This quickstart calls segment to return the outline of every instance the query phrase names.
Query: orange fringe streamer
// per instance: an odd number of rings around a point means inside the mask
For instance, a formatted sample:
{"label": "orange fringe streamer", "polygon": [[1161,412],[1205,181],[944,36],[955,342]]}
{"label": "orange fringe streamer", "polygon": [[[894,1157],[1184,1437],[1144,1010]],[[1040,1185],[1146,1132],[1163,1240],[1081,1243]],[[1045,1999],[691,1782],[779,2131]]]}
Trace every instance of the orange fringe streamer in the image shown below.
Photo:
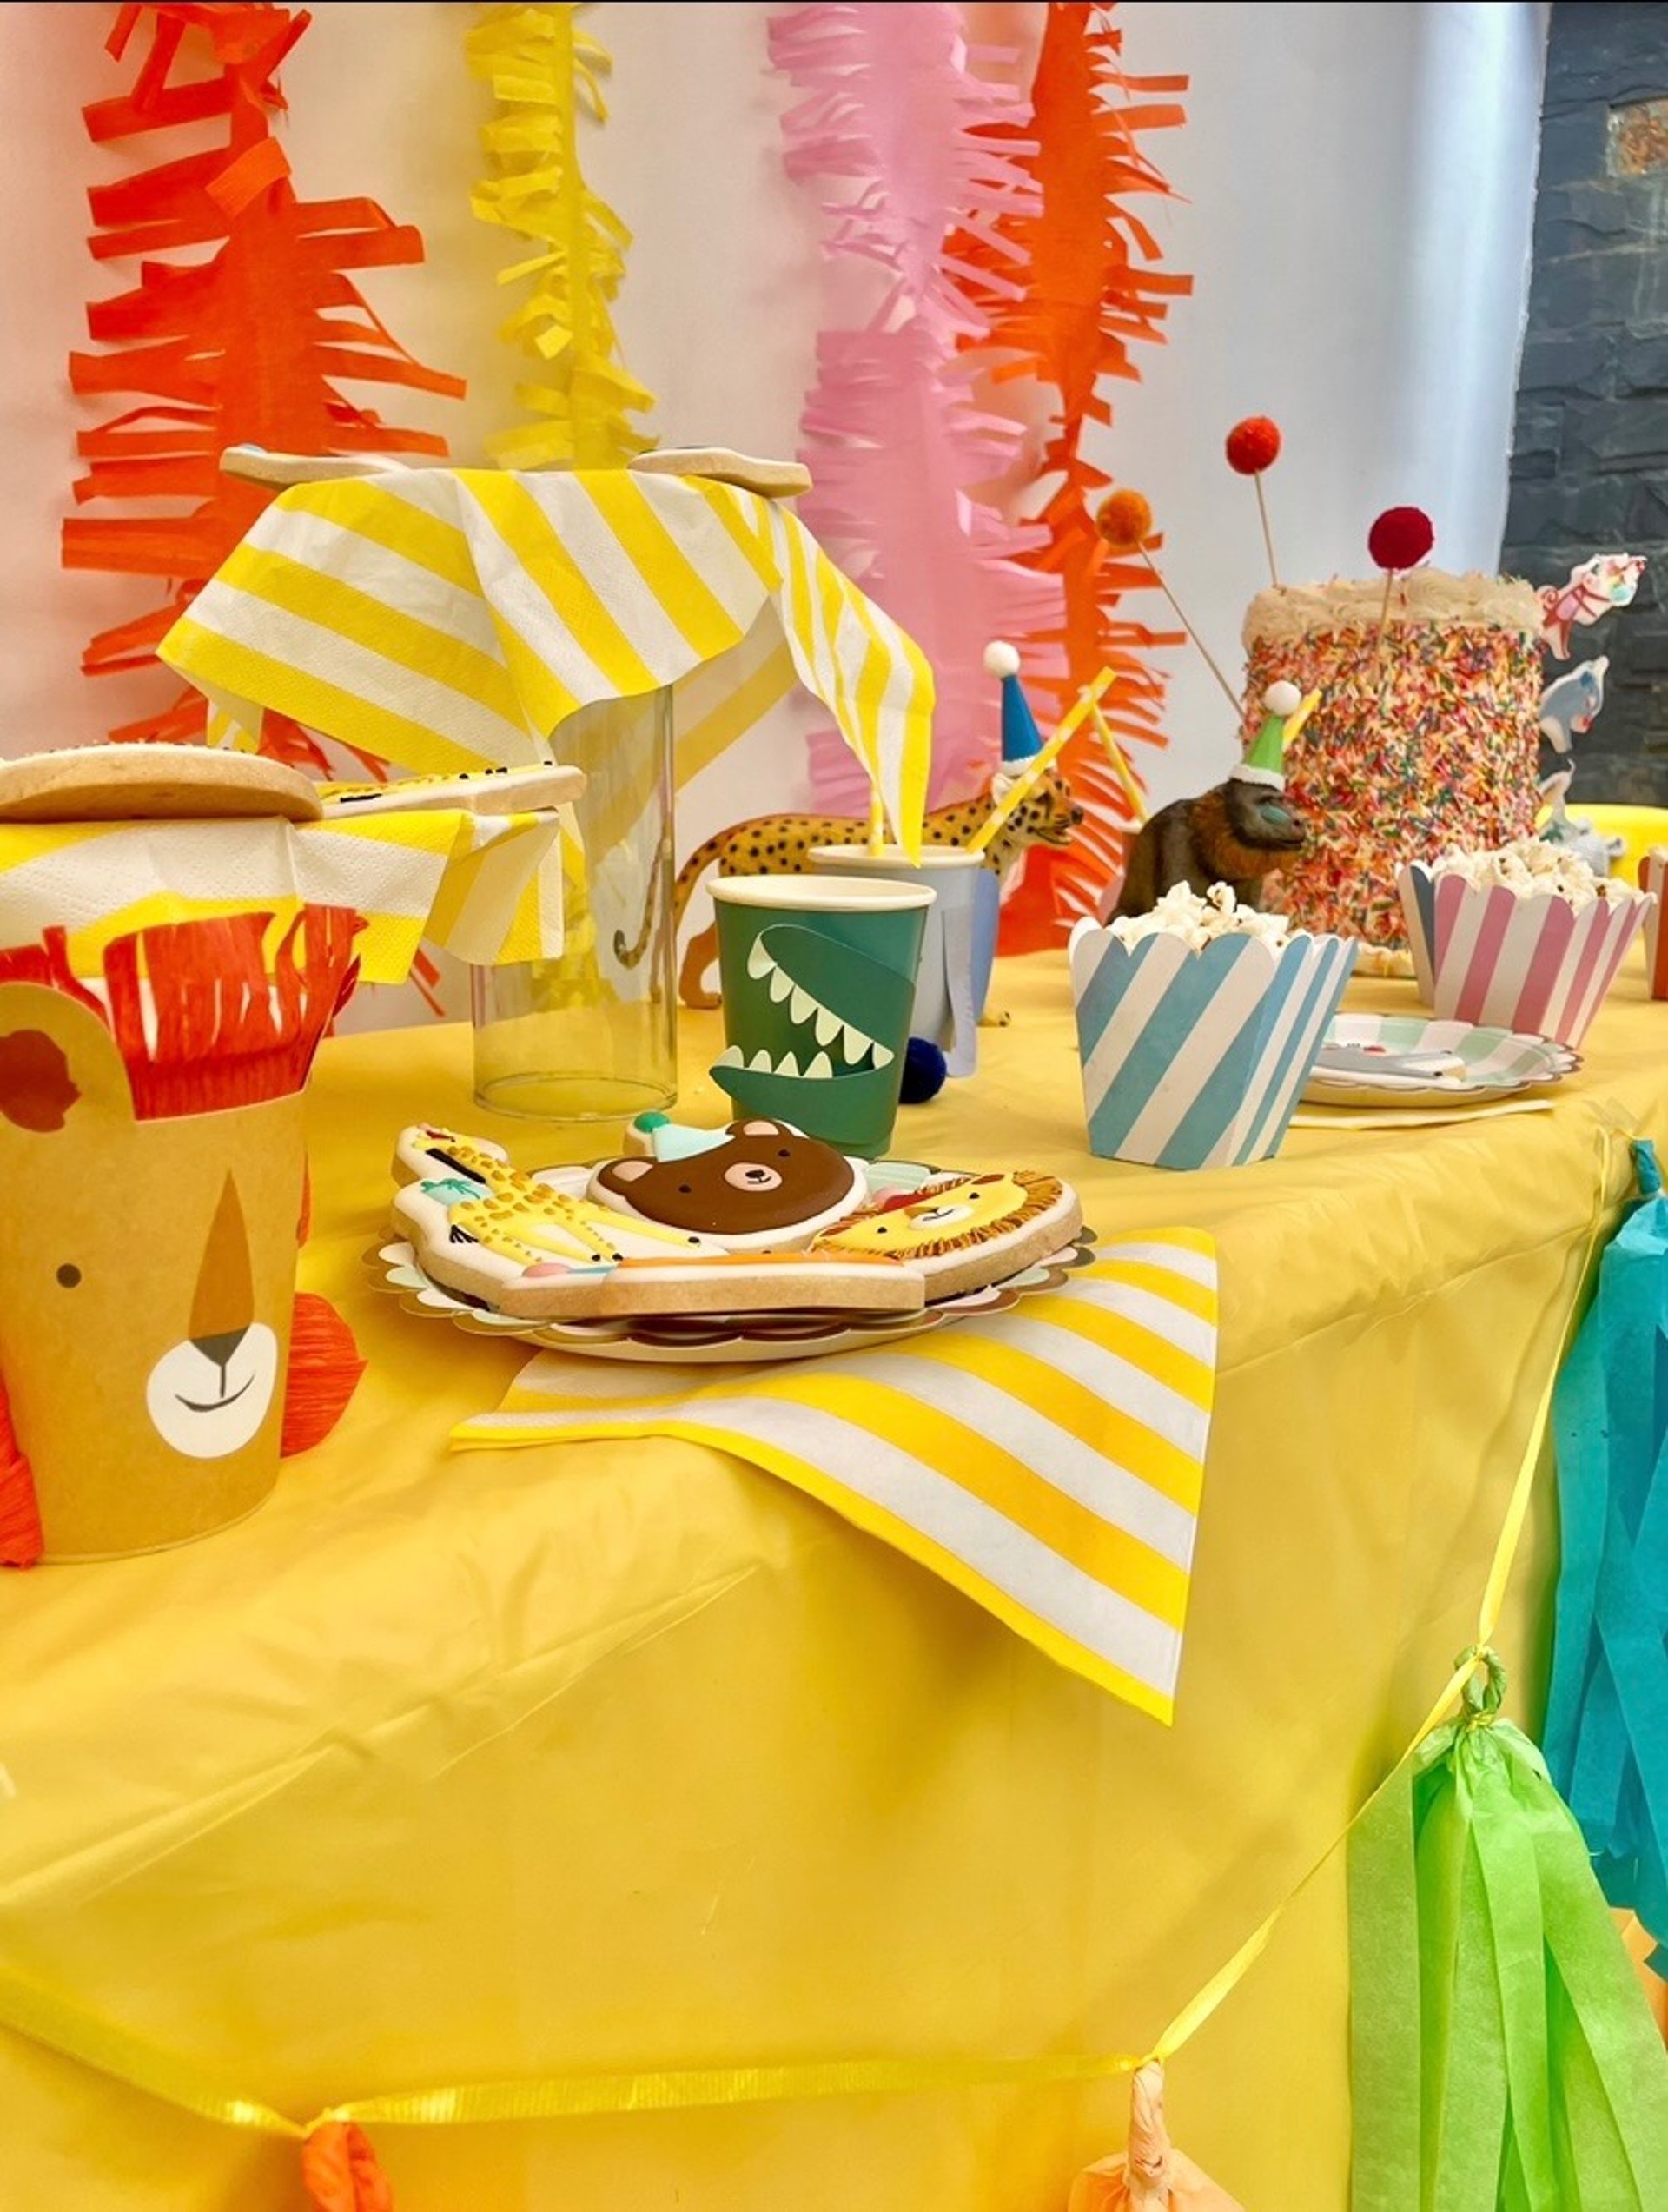
{"label": "orange fringe streamer", "polygon": [[[88,134],[99,145],[208,125],[208,145],[89,191],[96,260],[138,259],[137,285],[88,309],[89,336],[107,350],[70,355],[70,385],[81,396],[137,395],[140,402],[77,436],[85,470],[75,485],[76,501],[141,502],[138,513],[68,520],[62,534],[64,566],[164,579],[169,594],[160,606],[95,636],[82,658],[89,675],[145,666],[176,617],[231,551],[274,493],[220,474],[218,455],[235,441],[302,453],[447,454],[444,437],[388,426],[339,390],[349,380],[462,397],[462,381],[420,366],[372,313],[348,272],[422,262],[422,237],[367,199],[299,200],[272,119],[285,106],[275,73],[311,20],[297,8],[234,0],[234,4],[130,4],[121,7],[107,50],[119,60],[142,26],[149,41],[129,94],[84,109]],[[189,691],[161,712],[110,732],[116,739],[195,739],[204,736],[205,701]],[[262,748],[314,767],[310,742],[293,730],[262,732]]]}
{"label": "orange fringe streamer", "polygon": [[[1145,564],[1111,557],[1095,528],[1092,505],[1109,480],[1081,450],[1087,425],[1111,422],[1102,378],[1137,379],[1131,345],[1162,341],[1170,301],[1192,291],[1191,277],[1159,269],[1160,247],[1130,202],[1170,189],[1140,143],[1144,133],[1181,125],[1186,111],[1168,96],[1186,90],[1187,77],[1133,78],[1123,74],[1111,7],[1059,0],[1049,7],[1028,122],[992,130],[1037,142],[1021,159],[1041,189],[1040,213],[1006,216],[998,226],[998,244],[963,233],[946,258],[990,323],[995,381],[1032,377],[1056,389],[1060,402],[1038,473],[1055,485],[1036,518],[1048,525],[1048,545],[1019,559],[1062,579],[1066,598],[1063,629],[1029,640],[1065,669],[1063,678],[1037,679],[1064,705],[1106,665],[1119,679],[1106,699],[1106,719],[1122,740],[1161,745],[1164,680],[1146,659],[1154,648],[1182,644],[1182,633],[1155,631],[1119,612],[1124,592],[1154,587]],[[1121,869],[1123,832],[1134,819],[1122,786],[1089,727],[1069,743],[1061,763],[1087,813],[1071,850],[1029,853],[1022,884],[1003,907],[1003,950],[1029,950],[1052,944],[1079,915],[1095,911],[1102,889]]]}
{"label": "orange fringe streamer", "polygon": [[285,1459],[312,1448],[330,1434],[348,1404],[367,1367],[349,1327],[328,1301],[315,1293],[298,1293],[295,1301],[280,1450]]}
{"label": "orange fringe streamer", "polygon": [[356,2124],[333,2122],[321,2124],[308,2136],[301,2153],[302,2178],[315,2212],[394,2212],[393,2192],[367,2136]]}

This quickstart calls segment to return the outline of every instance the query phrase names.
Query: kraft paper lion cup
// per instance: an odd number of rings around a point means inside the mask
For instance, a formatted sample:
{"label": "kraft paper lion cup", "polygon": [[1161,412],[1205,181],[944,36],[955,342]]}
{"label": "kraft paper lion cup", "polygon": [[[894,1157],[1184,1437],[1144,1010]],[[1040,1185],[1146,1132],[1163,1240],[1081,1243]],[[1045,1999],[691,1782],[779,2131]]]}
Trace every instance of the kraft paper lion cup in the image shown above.
{"label": "kraft paper lion cup", "polygon": [[301,1093],[315,1047],[348,979],[354,913],[311,907],[280,943],[275,971],[263,952],[266,914],[177,924],[116,940],[106,950],[102,983],[71,976],[61,937],[0,953],[0,1385],[17,1453],[0,1453],[0,1561],[114,1558],[182,1544],[244,1518],[272,1491],[280,1464],[305,1169]]}
{"label": "kraft paper lion cup", "polygon": [[1460,873],[1418,863],[1402,870],[1399,885],[1421,991],[1440,1017],[1541,1036],[1578,1048],[1635,938],[1656,909],[1655,897],[1612,879],[1601,879],[1601,893],[1583,904],[1554,889],[1526,893],[1503,883],[1474,886]]}
{"label": "kraft paper lion cup", "polygon": [[719,878],[713,884],[726,1048],[711,1073],[741,1112],[778,1118],[854,1156],[878,1158],[891,1141],[932,889],[870,877],[785,875]]}
{"label": "kraft paper lion cup", "polygon": [[1277,1152],[1352,972],[1357,945],[1339,937],[1298,934],[1279,942],[1244,934],[1222,935],[1195,949],[1180,935],[1162,930],[1127,944],[1111,928],[1084,919],[1073,930],[1069,946],[1090,1151],[1095,1156],[1177,1169],[1248,1164]]}

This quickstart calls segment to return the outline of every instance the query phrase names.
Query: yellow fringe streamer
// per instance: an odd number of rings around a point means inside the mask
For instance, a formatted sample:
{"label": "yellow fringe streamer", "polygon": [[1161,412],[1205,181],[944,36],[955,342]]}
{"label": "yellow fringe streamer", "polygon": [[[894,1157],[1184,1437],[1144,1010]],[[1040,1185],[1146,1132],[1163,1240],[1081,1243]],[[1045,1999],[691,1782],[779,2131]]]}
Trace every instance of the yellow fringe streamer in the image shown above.
{"label": "yellow fringe streamer", "polygon": [[629,419],[654,407],[653,396],[627,374],[621,361],[611,309],[624,279],[632,233],[612,207],[587,188],[579,162],[578,136],[580,116],[599,125],[607,119],[600,81],[612,67],[609,50],[576,25],[581,0],[566,0],[564,4],[494,5],[466,40],[469,70],[489,86],[500,111],[480,133],[490,170],[471,195],[475,215],[535,242],[540,250],[500,272],[500,285],[532,279],[532,288],[499,334],[538,366],[539,377],[516,386],[518,404],[533,419],[488,442],[494,459],[514,468],[619,467],[655,442]]}

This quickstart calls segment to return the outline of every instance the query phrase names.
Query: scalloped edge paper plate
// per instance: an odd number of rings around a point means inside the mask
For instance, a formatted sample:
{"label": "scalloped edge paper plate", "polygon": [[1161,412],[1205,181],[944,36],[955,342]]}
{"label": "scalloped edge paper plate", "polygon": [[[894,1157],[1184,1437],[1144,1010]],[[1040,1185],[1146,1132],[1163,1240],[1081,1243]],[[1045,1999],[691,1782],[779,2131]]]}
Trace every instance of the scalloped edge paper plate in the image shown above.
{"label": "scalloped edge paper plate", "polygon": [[1334,1017],[1327,1032],[1327,1044],[1384,1049],[1387,1055],[1440,1050],[1459,1056],[1466,1064],[1466,1075],[1424,1080],[1393,1079],[1380,1083],[1359,1075],[1313,1070],[1302,1095],[1306,1104],[1354,1108],[1451,1107],[1498,1101],[1520,1092],[1546,1089],[1580,1069],[1580,1057],[1572,1048],[1544,1037],[1498,1028],[1416,1016],[1346,1013]]}

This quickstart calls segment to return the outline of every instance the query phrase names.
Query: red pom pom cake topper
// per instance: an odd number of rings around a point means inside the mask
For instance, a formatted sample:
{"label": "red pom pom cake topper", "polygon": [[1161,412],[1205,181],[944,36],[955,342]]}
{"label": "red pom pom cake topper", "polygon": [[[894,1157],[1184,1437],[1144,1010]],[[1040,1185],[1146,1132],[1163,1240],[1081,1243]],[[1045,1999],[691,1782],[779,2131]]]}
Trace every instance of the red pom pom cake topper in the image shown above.
{"label": "red pom pom cake topper", "polygon": [[1242,419],[1228,432],[1225,443],[1226,458],[1235,474],[1250,476],[1254,481],[1272,584],[1278,589],[1280,582],[1262,480],[1263,474],[1279,456],[1282,440],[1279,426],[1268,416],[1254,416]]}
{"label": "red pom pom cake topper", "polygon": [[1370,558],[1387,572],[1375,646],[1375,659],[1382,659],[1393,586],[1396,574],[1411,570],[1427,557],[1433,547],[1435,533],[1429,517],[1419,507],[1409,506],[1385,509],[1368,529],[1367,546]]}
{"label": "red pom pom cake topper", "polygon": [[1416,506],[1390,507],[1380,513],[1371,526],[1367,539],[1368,553],[1374,564],[1393,573],[1406,572],[1425,560],[1433,548],[1435,531],[1428,516]]}
{"label": "red pom pom cake topper", "polygon": [[1241,475],[1256,475],[1273,465],[1281,449],[1281,434],[1276,422],[1266,416],[1252,416],[1237,422],[1227,435],[1226,454],[1230,467]]}

